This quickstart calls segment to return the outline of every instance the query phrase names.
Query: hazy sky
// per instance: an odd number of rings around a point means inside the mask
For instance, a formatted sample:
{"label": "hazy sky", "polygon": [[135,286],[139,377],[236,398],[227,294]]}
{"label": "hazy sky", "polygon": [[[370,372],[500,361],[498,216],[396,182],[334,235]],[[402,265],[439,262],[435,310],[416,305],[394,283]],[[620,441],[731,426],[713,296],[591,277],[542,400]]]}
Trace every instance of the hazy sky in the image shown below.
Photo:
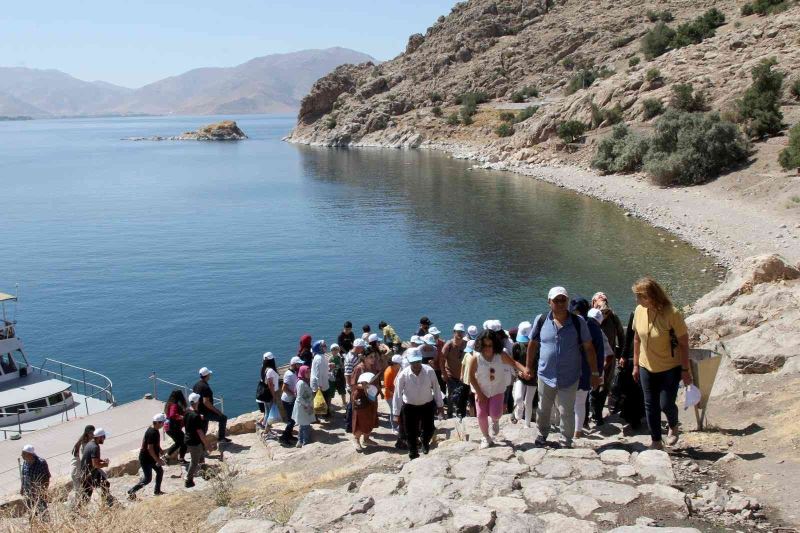
{"label": "hazy sky", "polygon": [[340,46],[364,52],[382,60],[392,58],[403,50],[410,34],[424,31],[441,15],[448,13],[456,0],[358,0],[279,0],[137,0],[126,2],[115,0],[31,0],[3,2],[0,12],[0,65],[58,69],[84,80],[102,80],[134,88],[200,66],[232,66],[257,56],[313,48]]}

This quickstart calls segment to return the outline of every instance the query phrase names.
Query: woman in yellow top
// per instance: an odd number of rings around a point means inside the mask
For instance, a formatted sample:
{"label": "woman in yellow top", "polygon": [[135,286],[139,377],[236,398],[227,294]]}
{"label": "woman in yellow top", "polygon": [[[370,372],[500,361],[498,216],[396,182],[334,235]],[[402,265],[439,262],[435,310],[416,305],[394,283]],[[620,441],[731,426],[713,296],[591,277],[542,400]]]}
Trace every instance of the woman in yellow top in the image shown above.
{"label": "woman in yellow top", "polygon": [[661,425],[661,410],[667,416],[669,431],[667,438],[667,445],[674,445],[678,439],[678,408],[676,404],[676,398],[680,380],[687,386],[692,382],[688,354],[688,331],[682,315],[674,306],[662,287],[651,278],[646,277],[637,281],[632,288],[638,304],[634,314],[634,356],[633,379],[641,384],[644,396],[645,412],[652,440],[651,448],[663,449]]}

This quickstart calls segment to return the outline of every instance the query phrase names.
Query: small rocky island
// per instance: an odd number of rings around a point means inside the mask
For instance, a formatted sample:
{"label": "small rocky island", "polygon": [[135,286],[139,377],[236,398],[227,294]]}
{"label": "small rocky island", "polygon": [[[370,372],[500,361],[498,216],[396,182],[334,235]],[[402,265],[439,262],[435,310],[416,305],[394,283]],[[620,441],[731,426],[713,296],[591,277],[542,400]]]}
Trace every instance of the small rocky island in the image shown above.
{"label": "small rocky island", "polygon": [[210,141],[236,141],[248,138],[246,134],[240,129],[235,121],[226,120],[204,126],[195,131],[184,132],[183,134],[172,136],[129,137],[123,140],[142,141],[182,141],[187,140]]}

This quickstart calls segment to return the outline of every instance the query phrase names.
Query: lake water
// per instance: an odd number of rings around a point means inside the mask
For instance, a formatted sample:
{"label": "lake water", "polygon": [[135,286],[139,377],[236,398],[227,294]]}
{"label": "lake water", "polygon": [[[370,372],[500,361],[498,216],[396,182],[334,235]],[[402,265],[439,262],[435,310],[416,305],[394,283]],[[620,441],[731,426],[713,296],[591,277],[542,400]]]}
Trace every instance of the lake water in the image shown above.
{"label": "lake water", "polygon": [[528,178],[505,173],[469,169],[471,163],[424,151],[317,149],[280,142],[293,125],[292,117],[237,117],[250,139],[239,143],[121,141],[127,136],[176,134],[215,120],[209,117],[126,118],[13,122],[0,123],[0,184],[3,198],[0,291],[12,292],[19,283],[18,331],[34,365],[51,356],[108,374],[120,402],[138,398],[152,388],[147,376],[153,371],[174,382],[194,383],[198,367],[208,366],[215,372],[212,385],[231,415],[251,409],[262,352],[273,351],[283,363],[292,355],[303,332],[333,342],[345,319],[357,326],[387,320],[405,339],[415,331],[419,317],[426,314],[446,333],[456,321],[480,325],[486,318],[500,318],[507,329],[545,309],[547,288],[558,283],[589,297],[595,290],[604,290],[623,317],[634,307],[629,285],[645,273],[665,282],[677,303],[686,304],[714,286],[713,261],[683,243],[673,243],[639,220],[626,218],[620,209]]}

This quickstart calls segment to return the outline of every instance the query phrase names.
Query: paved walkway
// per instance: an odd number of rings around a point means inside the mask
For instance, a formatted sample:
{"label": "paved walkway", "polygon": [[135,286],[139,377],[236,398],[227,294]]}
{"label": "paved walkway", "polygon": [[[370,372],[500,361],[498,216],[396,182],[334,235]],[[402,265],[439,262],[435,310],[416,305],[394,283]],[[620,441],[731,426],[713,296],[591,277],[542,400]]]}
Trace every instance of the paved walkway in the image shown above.
{"label": "paved walkway", "polygon": [[113,458],[139,448],[144,429],[150,425],[154,414],[163,411],[163,403],[156,400],[143,399],[115,407],[107,411],[84,417],[27,434],[20,440],[0,440],[0,495],[19,490],[19,464],[21,448],[26,444],[32,444],[39,455],[47,459],[53,479],[69,474],[71,457],[70,450],[81,434],[85,425],[90,424],[103,428],[110,434],[102,448],[103,457],[111,458],[113,467]]}

